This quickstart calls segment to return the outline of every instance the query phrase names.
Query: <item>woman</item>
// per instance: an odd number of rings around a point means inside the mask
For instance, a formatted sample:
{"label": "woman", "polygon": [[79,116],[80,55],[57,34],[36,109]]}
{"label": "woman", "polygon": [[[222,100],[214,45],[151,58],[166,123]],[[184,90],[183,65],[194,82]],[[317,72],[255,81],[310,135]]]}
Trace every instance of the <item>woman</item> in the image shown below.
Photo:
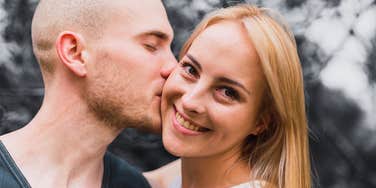
{"label": "woman", "polygon": [[276,15],[269,10],[248,5],[239,5],[216,11],[208,15],[197,27],[182,49],[179,64],[166,82],[162,98],[163,142],[166,149],[174,155],[181,157],[181,175],[165,173],[166,168],[147,175],[154,186],[163,186],[167,181],[157,184],[154,178],[164,173],[163,179],[174,179],[166,184],[170,187],[240,187],[310,188],[310,168],[302,73],[295,42],[292,34]]}

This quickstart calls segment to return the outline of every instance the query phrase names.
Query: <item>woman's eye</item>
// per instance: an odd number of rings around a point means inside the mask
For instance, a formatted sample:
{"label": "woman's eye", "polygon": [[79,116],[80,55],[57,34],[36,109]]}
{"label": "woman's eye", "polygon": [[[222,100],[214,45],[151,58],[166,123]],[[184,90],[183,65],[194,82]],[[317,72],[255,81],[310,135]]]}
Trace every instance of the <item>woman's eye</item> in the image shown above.
{"label": "woman's eye", "polygon": [[231,88],[227,87],[220,87],[222,88],[218,88],[217,90],[220,94],[221,96],[227,98],[225,99],[230,99],[231,101],[236,100],[240,99],[239,98],[239,95],[237,91]]}
{"label": "woman's eye", "polygon": [[197,76],[198,74],[197,70],[191,65],[188,63],[183,63],[182,66],[183,70],[184,68],[185,73],[186,73],[192,76]]}

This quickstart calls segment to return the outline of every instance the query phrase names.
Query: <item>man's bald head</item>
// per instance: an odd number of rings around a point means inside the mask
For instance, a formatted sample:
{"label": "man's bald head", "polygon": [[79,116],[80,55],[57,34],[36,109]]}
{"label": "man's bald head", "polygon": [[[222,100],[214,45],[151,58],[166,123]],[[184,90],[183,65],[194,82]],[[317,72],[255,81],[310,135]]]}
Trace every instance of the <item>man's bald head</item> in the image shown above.
{"label": "man's bald head", "polygon": [[47,74],[54,72],[55,67],[54,63],[57,59],[56,53],[54,47],[58,34],[64,31],[71,31],[83,35],[86,40],[91,39],[95,40],[101,37],[103,29],[106,25],[106,21],[109,22],[109,16],[113,11],[111,4],[115,4],[116,0],[107,1],[105,0],[41,0],[38,5],[34,14],[32,25],[32,31],[33,49],[36,57],[41,66],[42,72]]}

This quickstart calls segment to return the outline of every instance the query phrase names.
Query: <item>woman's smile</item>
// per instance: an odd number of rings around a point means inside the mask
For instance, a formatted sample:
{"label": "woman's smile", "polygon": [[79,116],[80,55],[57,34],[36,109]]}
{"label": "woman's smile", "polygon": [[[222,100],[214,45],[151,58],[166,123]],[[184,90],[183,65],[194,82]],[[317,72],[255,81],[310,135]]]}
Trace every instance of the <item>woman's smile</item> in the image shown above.
{"label": "woman's smile", "polygon": [[191,136],[198,135],[210,131],[210,129],[206,128],[195,123],[190,120],[184,115],[183,115],[177,111],[175,105],[174,107],[174,113],[175,111],[173,118],[173,124],[175,129],[183,134],[188,135],[193,135]]}

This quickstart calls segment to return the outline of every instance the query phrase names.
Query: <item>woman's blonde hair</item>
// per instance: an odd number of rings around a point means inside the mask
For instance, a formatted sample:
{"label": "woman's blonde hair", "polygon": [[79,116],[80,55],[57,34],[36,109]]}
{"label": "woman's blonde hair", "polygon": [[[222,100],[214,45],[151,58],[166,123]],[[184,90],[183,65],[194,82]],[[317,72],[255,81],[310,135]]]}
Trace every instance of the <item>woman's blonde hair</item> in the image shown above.
{"label": "woman's blonde hair", "polygon": [[246,29],[255,49],[257,51],[267,84],[267,91],[264,100],[262,112],[259,116],[268,116],[269,121],[266,128],[260,135],[248,137],[242,151],[250,163],[252,179],[267,182],[266,187],[293,188],[311,188],[311,182],[308,137],[308,131],[305,108],[303,79],[301,67],[293,34],[289,29],[286,23],[279,14],[268,9],[245,4],[241,4],[236,6],[220,9],[209,14],[201,21],[183,47],[180,56],[180,60],[186,54],[195,39],[201,33],[209,26],[224,20],[231,20],[239,22]]}

